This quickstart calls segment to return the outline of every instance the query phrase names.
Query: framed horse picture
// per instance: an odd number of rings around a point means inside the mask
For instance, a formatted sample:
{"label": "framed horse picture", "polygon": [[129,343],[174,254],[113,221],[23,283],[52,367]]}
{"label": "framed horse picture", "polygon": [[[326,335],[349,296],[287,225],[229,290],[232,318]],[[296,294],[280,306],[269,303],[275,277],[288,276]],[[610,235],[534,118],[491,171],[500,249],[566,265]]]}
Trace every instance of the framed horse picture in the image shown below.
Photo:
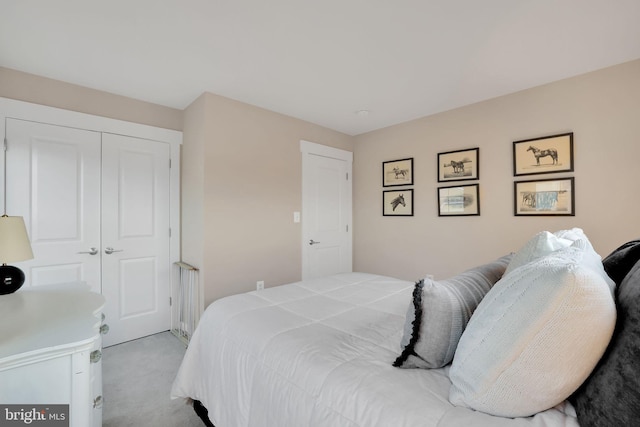
{"label": "framed horse picture", "polygon": [[413,158],[406,158],[408,159],[403,159],[383,162],[383,187],[413,185]]}
{"label": "framed horse picture", "polygon": [[465,216],[480,215],[479,190],[479,184],[473,184],[469,185],[464,185],[448,187],[438,187],[438,216]]}
{"label": "framed horse picture", "polygon": [[575,181],[573,176],[568,178],[550,179],[545,179],[529,181],[518,181],[514,182],[514,216],[555,216],[559,215],[570,216],[575,216],[575,198],[574,191]]}
{"label": "framed horse picture", "polygon": [[570,172],[574,170],[573,147],[573,133],[566,133],[551,136],[522,140],[513,142],[513,160],[514,176],[564,172]]}
{"label": "framed horse picture", "polygon": [[438,153],[438,182],[469,180],[474,180],[479,179],[479,148],[469,149]]}
{"label": "framed horse picture", "polygon": [[413,189],[406,190],[393,190],[383,191],[383,216],[413,216]]}

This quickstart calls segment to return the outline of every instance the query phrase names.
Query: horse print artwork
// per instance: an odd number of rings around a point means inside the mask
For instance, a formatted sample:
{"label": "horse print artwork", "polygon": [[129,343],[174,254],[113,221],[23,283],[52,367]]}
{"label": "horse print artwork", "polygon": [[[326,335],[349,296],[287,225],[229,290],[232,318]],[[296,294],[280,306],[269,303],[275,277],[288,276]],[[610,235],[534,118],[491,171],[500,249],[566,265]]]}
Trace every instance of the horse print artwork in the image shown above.
{"label": "horse print artwork", "polygon": [[553,211],[557,206],[558,202],[558,198],[560,191],[526,191],[522,193],[522,202],[521,209],[522,211],[531,210],[540,210]]}
{"label": "horse print artwork", "polygon": [[383,169],[383,186],[385,187],[394,186],[413,185],[413,158],[409,158],[405,159],[384,162],[382,163]]}
{"label": "horse print artwork", "polygon": [[570,172],[574,170],[573,151],[573,133],[562,134],[513,142],[513,156],[514,176],[563,172]]}
{"label": "horse print artwork", "polygon": [[479,178],[478,162],[479,154],[479,148],[462,150],[440,153],[438,153],[438,182],[448,181],[473,180]]}
{"label": "horse print artwork", "polygon": [[454,174],[459,173],[464,174],[465,170],[465,169],[464,165],[465,161],[470,162],[468,159],[464,159],[461,161],[450,161],[450,166],[454,168],[453,169]]}
{"label": "horse print artwork", "polygon": [[413,216],[413,189],[407,189],[405,190],[399,190],[383,191],[383,216]]}
{"label": "horse print artwork", "polygon": [[447,164],[442,165],[446,168],[451,167],[452,169],[452,173],[446,173],[445,171],[445,176],[449,177],[458,176],[463,177],[472,173],[469,168],[465,173],[465,163],[471,163],[471,160],[467,158],[463,158],[463,159],[458,161],[452,160]]}
{"label": "horse print artwork", "polygon": [[406,207],[406,202],[405,202],[403,194],[399,194],[396,198],[393,199],[390,203],[392,207],[392,211],[395,211],[398,206],[399,205],[403,205],[401,206]]}
{"label": "horse print artwork", "polygon": [[515,215],[565,215],[574,216],[574,177],[553,179],[530,181],[518,181],[514,183],[515,199]]}
{"label": "horse print artwork", "polygon": [[399,169],[398,167],[394,167],[393,170],[394,175],[395,173],[395,179],[400,179],[400,178],[404,179],[407,175],[409,171],[409,169]]}
{"label": "horse print artwork", "polygon": [[540,165],[540,158],[547,157],[547,156],[551,157],[553,166],[558,164],[558,151],[554,148],[550,148],[542,150],[537,148],[533,146],[529,146],[528,151],[532,151],[535,157],[537,165]]}
{"label": "horse print artwork", "polygon": [[442,187],[438,188],[438,204],[439,202],[438,212],[439,216],[480,215],[479,194],[479,183],[470,185],[447,187]]}

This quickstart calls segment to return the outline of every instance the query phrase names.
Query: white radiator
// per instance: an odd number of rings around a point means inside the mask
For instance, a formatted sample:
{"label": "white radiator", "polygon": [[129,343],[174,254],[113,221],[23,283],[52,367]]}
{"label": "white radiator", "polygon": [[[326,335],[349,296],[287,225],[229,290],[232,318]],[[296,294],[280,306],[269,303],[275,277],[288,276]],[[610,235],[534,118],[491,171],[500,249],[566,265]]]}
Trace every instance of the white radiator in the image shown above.
{"label": "white radiator", "polygon": [[177,283],[172,292],[172,312],[171,329],[172,333],[187,345],[199,321],[201,312],[201,299],[199,283],[199,269],[184,262],[175,262],[178,278]]}

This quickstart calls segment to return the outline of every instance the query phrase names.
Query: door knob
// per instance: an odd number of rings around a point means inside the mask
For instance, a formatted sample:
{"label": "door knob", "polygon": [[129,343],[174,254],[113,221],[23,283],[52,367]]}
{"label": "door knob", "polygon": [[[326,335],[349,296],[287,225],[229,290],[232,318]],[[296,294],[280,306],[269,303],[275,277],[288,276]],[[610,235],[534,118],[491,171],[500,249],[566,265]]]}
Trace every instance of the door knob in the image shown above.
{"label": "door knob", "polygon": [[95,255],[99,252],[97,248],[91,246],[90,251],[86,251],[76,252],[79,254],[84,254]]}
{"label": "door knob", "polygon": [[109,247],[105,248],[105,254],[111,254],[115,252],[121,252],[124,250],[118,250],[111,247]]}
{"label": "door knob", "polygon": [[314,241],[312,238],[309,242],[309,245],[319,244],[321,242]]}

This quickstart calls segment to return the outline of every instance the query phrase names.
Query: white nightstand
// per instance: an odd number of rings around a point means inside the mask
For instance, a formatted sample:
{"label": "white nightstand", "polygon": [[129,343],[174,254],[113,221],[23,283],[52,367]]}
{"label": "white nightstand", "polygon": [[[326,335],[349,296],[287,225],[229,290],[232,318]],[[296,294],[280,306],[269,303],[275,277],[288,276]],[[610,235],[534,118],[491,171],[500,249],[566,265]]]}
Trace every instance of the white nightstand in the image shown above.
{"label": "white nightstand", "polygon": [[62,285],[42,286],[19,291],[13,294],[0,296],[0,404],[39,405],[69,404],[69,425],[73,427],[99,427],[102,423],[101,329],[106,329],[102,325],[102,309],[106,300],[102,295],[89,291],[89,286],[80,283]]}

